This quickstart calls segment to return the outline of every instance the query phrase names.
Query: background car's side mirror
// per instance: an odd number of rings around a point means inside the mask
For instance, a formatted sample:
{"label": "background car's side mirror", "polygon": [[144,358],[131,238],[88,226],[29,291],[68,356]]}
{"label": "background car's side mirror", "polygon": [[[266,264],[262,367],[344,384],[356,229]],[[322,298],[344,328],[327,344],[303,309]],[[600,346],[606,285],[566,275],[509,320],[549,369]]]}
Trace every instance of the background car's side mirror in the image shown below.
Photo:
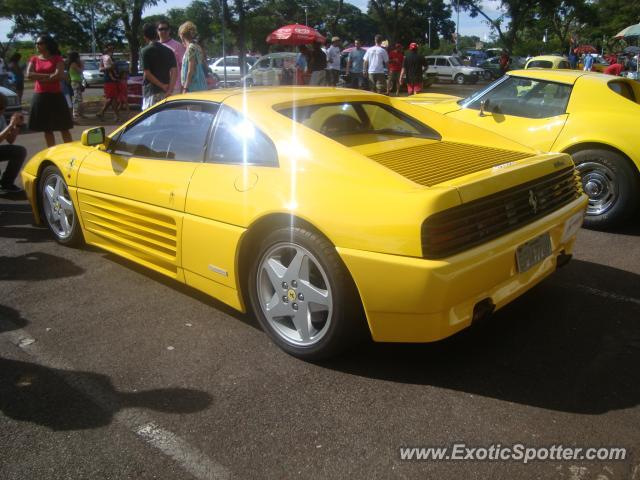
{"label": "background car's side mirror", "polygon": [[105,143],[105,131],[104,127],[96,127],[83,131],[81,138],[81,144],[85,146],[93,146],[100,145]]}

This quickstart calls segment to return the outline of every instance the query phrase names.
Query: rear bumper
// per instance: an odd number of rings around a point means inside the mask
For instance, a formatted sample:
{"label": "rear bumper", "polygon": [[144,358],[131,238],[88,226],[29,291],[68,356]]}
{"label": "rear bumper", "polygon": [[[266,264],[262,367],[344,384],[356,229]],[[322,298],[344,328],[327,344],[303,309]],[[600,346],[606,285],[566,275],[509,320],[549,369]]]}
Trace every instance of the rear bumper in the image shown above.
{"label": "rear bumper", "polygon": [[[584,195],[572,203],[535,222],[509,234],[467,251],[442,260],[429,260],[339,248],[338,252],[352,275],[361,297],[373,339],[382,342],[431,342],[447,337],[469,326],[471,322],[475,305],[488,299],[499,309],[521,295],[557,269],[558,255],[572,253],[577,228],[566,232],[572,220],[584,213],[587,201]],[[516,247],[546,232],[551,236],[552,254],[526,272],[518,273],[515,258]]]}

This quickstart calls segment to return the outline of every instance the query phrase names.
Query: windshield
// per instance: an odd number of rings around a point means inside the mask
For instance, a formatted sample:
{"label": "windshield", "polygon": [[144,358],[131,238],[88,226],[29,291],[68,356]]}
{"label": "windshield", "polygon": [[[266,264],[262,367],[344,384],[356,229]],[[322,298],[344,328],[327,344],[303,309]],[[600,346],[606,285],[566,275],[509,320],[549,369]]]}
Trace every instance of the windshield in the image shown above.
{"label": "windshield", "polygon": [[488,114],[499,115],[508,115],[534,119],[549,118],[564,114],[571,94],[571,85],[530,78],[506,75],[506,80],[497,85],[490,91],[478,95],[470,102],[464,105],[465,108],[479,110],[482,106],[480,102],[484,102],[484,109]]}
{"label": "windshield", "polygon": [[453,66],[463,66],[463,65],[460,61],[458,57],[450,57],[450,61]]}
{"label": "windshield", "polygon": [[95,61],[84,61],[84,69],[87,70],[98,70],[98,63]]}
{"label": "windshield", "polygon": [[483,89],[475,91],[469,96],[458,101],[457,103],[462,106],[466,106],[469,103],[473,102],[477,98],[481,96],[490,91],[498,85],[508,79],[507,75],[502,76],[504,77],[499,78],[493,82]]}

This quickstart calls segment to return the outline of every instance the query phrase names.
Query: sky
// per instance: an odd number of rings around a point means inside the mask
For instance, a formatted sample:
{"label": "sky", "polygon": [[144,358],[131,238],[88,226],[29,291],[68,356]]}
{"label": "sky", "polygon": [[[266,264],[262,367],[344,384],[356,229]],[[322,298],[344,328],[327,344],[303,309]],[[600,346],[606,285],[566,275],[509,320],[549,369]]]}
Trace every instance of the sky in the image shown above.
{"label": "sky", "polygon": [[[461,12],[459,29],[460,35],[467,36],[476,35],[483,41],[490,33],[490,29],[486,21],[478,17],[474,19],[464,12]],[[172,8],[185,8],[192,0],[168,0],[165,2],[160,2],[157,6],[148,8],[144,11],[143,15],[161,14]],[[485,7],[485,11],[490,17],[494,18],[498,16],[499,1],[491,0],[482,0]],[[6,41],[8,33],[13,23],[8,20],[0,20],[0,41]],[[367,8],[368,0],[346,0],[353,4],[365,12]],[[452,21],[456,22],[456,15],[454,10]]]}

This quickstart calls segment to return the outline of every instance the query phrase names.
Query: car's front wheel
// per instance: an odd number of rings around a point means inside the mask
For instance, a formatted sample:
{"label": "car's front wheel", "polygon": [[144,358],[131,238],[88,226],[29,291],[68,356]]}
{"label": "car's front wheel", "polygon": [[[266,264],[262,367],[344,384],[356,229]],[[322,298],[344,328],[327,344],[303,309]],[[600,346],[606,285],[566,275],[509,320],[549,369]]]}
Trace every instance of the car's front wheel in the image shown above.
{"label": "car's front wheel", "polygon": [[465,78],[463,74],[457,74],[454,78],[455,83],[459,85],[461,85],[465,83]]}
{"label": "car's front wheel", "polygon": [[83,237],[78,217],[76,212],[66,183],[60,171],[55,166],[51,165],[43,170],[39,186],[39,196],[41,203],[43,215],[49,229],[59,243],[69,246],[80,246],[83,242]]}
{"label": "car's front wheel", "polygon": [[582,180],[583,189],[589,198],[589,202],[584,223],[586,227],[597,229],[609,229],[625,223],[636,211],[640,204],[640,181],[638,172],[628,160],[618,153],[602,149],[587,149],[572,154],[573,158]]}
{"label": "car's front wheel", "polygon": [[316,360],[336,355],[361,338],[363,324],[359,299],[352,281],[334,246],[317,233],[298,227],[283,227],[266,236],[261,243],[248,277],[248,288],[250,300],[254,311],[263,328],[279,347],[294,356],[309,360]]}

